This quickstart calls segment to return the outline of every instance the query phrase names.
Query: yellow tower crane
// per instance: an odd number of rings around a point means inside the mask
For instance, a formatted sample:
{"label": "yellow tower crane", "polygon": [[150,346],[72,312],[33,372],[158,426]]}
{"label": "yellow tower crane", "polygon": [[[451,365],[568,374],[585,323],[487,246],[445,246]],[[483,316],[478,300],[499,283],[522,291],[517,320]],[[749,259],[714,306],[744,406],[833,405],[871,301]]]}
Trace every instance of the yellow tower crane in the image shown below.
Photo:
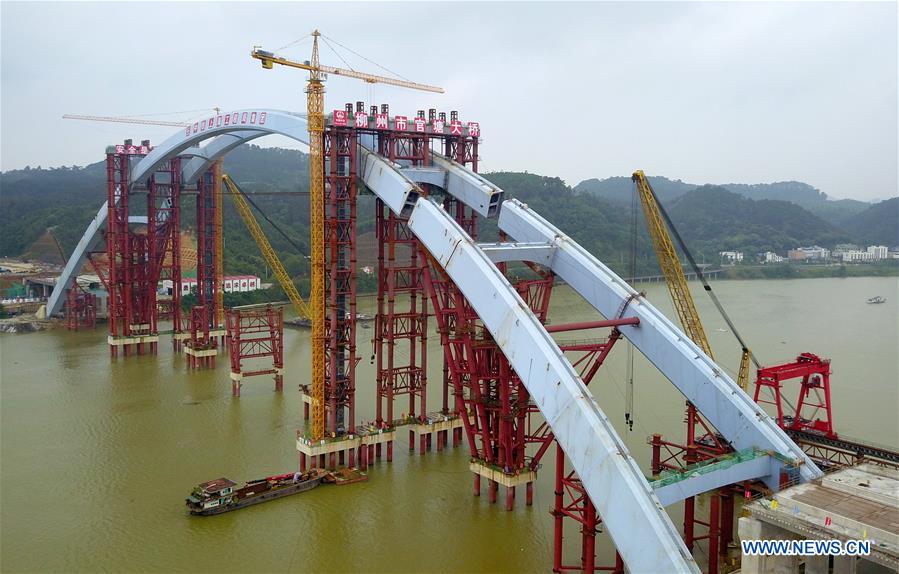
{"label": "yellow tower crane", "polygon": [[223,183],[228,190],[227,194],[231,197],[245,225],[259,248],[261,253],[290,300],[299,317],[309,319],[311,315],[310,309],[299,293],[289,275],[271,245],[252,212],[243,192],[226,173],[222,178]]}
{"label": "yellow tower crane", "polygon": [[652,188],[642,170],[638,170],[631,176],[641,203],[647,226],[672,301],[681,323],[688,337],[701,348],[710,358],[714,358],[712,351],[687,283],[686,277],[668,230],[673,233],[694,271],[740,344],[742,349],[742,354],[737,382],[742,389],[746,390],[750,372],[750,360],[755,358],[735,327],[711,288],[664,209],[658,201]]}
{"label": "yellow tower crane", "polygon": [[319,30],[311,33],[313,40],[311,60],[305,62],[293,61],[254,46],[250,57],[261,61],[263,68],[272,69],[275,64],[309,71],[309,75],[306,89],[309,139],[310,169],[310,214],[312,271],[311,276],[310,305],[312,328],[312,416],[311,437],[314,441],[325,435],[325,320],[324,284],[325,280],[324,257],[324,220],[323,135],[325,125],[324,110],[324,85],[325,73],[362,80],[368,83],[376,83],[438,93],[444,93],[443,88],[323,65],[319,62]]}

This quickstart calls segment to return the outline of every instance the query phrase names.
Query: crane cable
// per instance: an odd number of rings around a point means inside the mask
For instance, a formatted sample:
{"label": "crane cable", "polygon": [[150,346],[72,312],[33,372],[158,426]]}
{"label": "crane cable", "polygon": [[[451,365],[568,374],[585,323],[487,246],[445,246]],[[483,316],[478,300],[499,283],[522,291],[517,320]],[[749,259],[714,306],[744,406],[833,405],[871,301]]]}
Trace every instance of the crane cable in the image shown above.
{"label": "crane cable", "polygon": [[[625,422],[629,431],[633,430],[635,416],[634,407],[634,347],[631,341],[627,339],[627,354],[625,392]],[[637,238],[637,194],[635,189],[632,195],[631,214],[629,274],[628,284],[633,284],[636,276]]]}
{"label": "crane cable", "polygon": [[293,247],[302,253],[305,250],[292,239],[258,206],[248,194],[241,189],[233,179],[231,181],[236,191],[254,207],[259,214]]}
{"label": "crane cable", "polygon": [[709,295],[721,315],[741,346],[742,351],[750,356],[757,369],[762,368],[754,354],[748,347],[736,328],[717,296],[712,289],[701,269],[695,260],[670,218],[667,212],[663,206],[659,201],[651,187],[648,188],[655,198],[657,206],[670,231],[674,236],[695,274],[702,284],[704,289]]}
{"label": "crane cable", "polygon": [[379,64],[346,46],[335,39],[321,34],[322,39],[329,40],[344,49],[361,58],[367,62],[397,77],[406,81],[412,81],[398,73],[391,70]]}

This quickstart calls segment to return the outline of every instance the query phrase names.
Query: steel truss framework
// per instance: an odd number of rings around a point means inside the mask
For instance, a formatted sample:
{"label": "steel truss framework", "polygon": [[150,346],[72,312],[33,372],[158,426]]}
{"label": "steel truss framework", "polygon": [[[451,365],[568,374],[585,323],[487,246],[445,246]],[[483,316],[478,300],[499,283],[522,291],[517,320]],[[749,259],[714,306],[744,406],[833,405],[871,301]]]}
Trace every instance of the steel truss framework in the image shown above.
{"label": "steel truss framework", "polygon": [[[374,327],[374,352],[376,364],[376,425],[380,428],[393,428],[398,424],[413,422],[423,423],[427,417],[427,326],[428,308],[423,282],[423,260],[420,256],[418,241],[407,226],[408,218],[389,209],[381,200],[376,199],[376,238],[378,242],[378,278],[377,309]],[[379,154],[395,163],[400,162],[415,166],[426,166],[430,165],[429,142],[426,134],[390,132],[377,135],[376,145]],[[398,418],[395,412],[394,401],[403,395],[408,396],[408,403]],[[420,453],[423,454],[428,446],[428,437],[423,433],[420,437]],[[386,443],[386,459],[391,462],[393,455],[393,440]],[[409,450],[415,449],[415,431],[409,430]],[[441,431],[437,441],[445,441],[445,431]],[[381,445],[376,446],[376,456],[380,456]]]}
{"label": "steel truss framework", "polygon": [[172,321],[173,347],[176,351],[180,351],[182,339],[180,335],[183,331],[181,301],[182,270],[181,263],[181,159],[176,157],[162,165],[161,169],[157,170],[148,183],[154,206],[152,221],[162,222],[162,238],[157,238],[159,269],[157,281],[167,280],[171,282],[171,293],[156,302],[157,319],[166,318]]}
{"label": "steel truss framework", "polygon": [[[105,268],[94,259],[90,259],[108,292],[109,343],[111,355],[116,358],[120,347],[126,357],[134,351],[140,355],[146,349],[155,354],[157,350],[159,309],[157,303],[157,286],[165,270],[167,277],[177,278],[180,287],[180,159],[174,158],[160,163],[144,185],[131,185],[129,175],[130,161],[137,156],[118,150],[107,153],[107,243]],[[146,192],[146,216],[136,218],[130,215],[131,196],[138,191]],[[131,229],[130,225],[135,219],[146,224],[144,230]],[[171,310],[176,325],[180,324],[180,311]],[[134,147],[127,141],[124,148]]]}
{"label": "steel truss framework", "polygon": [[[356,230],[357,188],[356,165],[357,142],[354,130],[330,127],[324,133],[325,215],[325,368],[326,373],[325,396],[325,430],[333,436],[355,431],[355,371],[358,361],[355,342],[357,321],[356,294]],[[348,460],[344,460],[345,452],[331,453],[330,468],[340,464],[354,465],[354,451],[347,450]]]}
{"label": "steel truss framework", "polygon": [[[231,366],[232,396],[240,397],[243,377],[251,376],[274,375],[275,391],[283,391],[284,346],[283,337],[283,307],[274,307],[270,304],[258,309],[233,308],[226,311],[226,336]],[[272,361],[272,368],[243,371],[243,361],[248,359],[255,360],[269,357]]]}
{"label": "steel truss framework", "polygon": [[65,320],[66,326],[68,330],[77,331],[81,328],[95,328],[96,324],[96,314],[97,296],[82,289],[75,280],[71,287],[66,291]]}
{"label": "steel truss framework", "polygon": [[217,211],[217,204],[221,197],[220,192],[221,179],[218,166],[216,165],[201,176],[197,183],[196,217],[197,227],[197,302],[190,310],[190,337],[185,343],[189,368],[214,368],[220,339],[224,335],[218,322],[219,313],[218,308],[219,296],[217,239],[219,235]]}

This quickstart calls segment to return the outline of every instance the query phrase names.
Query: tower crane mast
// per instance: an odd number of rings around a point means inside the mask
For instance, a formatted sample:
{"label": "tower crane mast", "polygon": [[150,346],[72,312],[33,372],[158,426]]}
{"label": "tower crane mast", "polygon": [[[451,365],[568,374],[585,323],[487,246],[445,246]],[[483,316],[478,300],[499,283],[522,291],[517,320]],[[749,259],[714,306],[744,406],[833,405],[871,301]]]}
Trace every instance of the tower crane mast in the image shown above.
{"label": "tower crane mast", "polygon": [[307,96],[307,119],[309,135],[310,175],[310,201],[311,255],[312,265],[309,309],[311,313],[312,349],[311,371],[312,389],[312,412],[311,439],[316,440],[325,435],[325,309],[324,290],[325,278],[323,146],[323,135],[325,126],[324,109],[324,81],[327,74],[331,74],[376,83],[438,93],[443,93],[443,88],[323,65],[319,60],[319,30],[314,30],[311,35],[313,39],[311,59],[304,62],[294,61],[254,47],[250,56],[260,61],[263,68],[271,69],[276,65],[309,71],[306,90]]}

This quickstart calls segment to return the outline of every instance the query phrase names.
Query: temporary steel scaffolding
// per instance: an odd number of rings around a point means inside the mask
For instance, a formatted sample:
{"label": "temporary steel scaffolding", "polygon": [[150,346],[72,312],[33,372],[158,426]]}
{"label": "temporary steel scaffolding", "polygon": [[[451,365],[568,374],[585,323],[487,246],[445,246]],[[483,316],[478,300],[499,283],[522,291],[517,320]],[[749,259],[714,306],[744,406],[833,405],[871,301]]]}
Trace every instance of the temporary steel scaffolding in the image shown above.
{"label": "temporary steel scaffolding", "polygon": [[[554,523],[553,572],[585,572],[608,571],[618,574],[624,574],[624,564],[620,555],[616,551],[614,565],[610,566],[597,566],[596,555],[596,538],[601,529],[602,522],[582,483],[574,471],[566,472],[564,450],[556,443],[556,461],[554,489],[554,506],[552,512]],[[581,540],[581,550],[578,563],[565,562],[564,549],[564,526],[566,517],[580,526]]]}
{"label": "temporary steel scaffolding", "polygon": [[76,331],[82,328],[95,328],[96,324],[96,314],[97,296],[81,288],[77,283],[77,281],[73,281],[72,285],[66,292],[65,315],[65,322],[68,330]]}
{"label": "temporary steel scaffolding", "polygon": [[190,337],[185,344],[185,350],[190,368],[214,367],[218,348],[218,339],[224,336],[221,326],[217,324],[218,310],[217,311],[219,285],[217,268],[218,256],[216,252],[218,231],[217,200],[220,196],[217,190],[221,180],[219,166],[215,165],[201,176],[197,183],[196,217],[197,227],[197,303],[191,308],[190,323]]}
{"label": "temporary steel scaffolding", "polygon": [[[395,214],[379,198],[376,202],[376,237],[378,244],[378,276],[377,309],[374,327],[374,352],[376,363],[376,390],[377,396],[376,423],[379,428],[393,428],[397,423],[424,422],[427,417],[427,301],[423,283],[423,259],[420,255],[418,241],[408,227],[408,217]],[[427,134],[390,131],[376,136],[379,154],[393,161],[415,166],[427,166],[429,162],[429,143]],[[401,395],[408,395],[408,403],[398,417],[394,410],[394,400]],[[424,454],[429,442],[429,435],[420,434],[420,454]],[[393,440],[386,443],[386,461],[393,459]],[[409,429],[409,450],[415,450],[415,430]],[[437,439],[442,445],[447,431],[440,431]],[[419,111],[419,117],[424,118],[424,111]],[[376,455],[381,456],[379,444]],[[382,108],[382,114],[389,111]]]}
{"label": "temporary steel scaffolding", "polygon": [[[477,138],[450,133],[439,139],[443,156],[450,159],[463,166],[470,166],[471,171],[477,173],[478,169]],[[447,342],[441,330],[441,343],[444,349],[442,372],[443,393],[442,410],[444,414],[452,413],[453,416],[462,416],[464,402],[461,395],[456,391],[450,372],[450,363],[446,352]],[[451,194],[446,194],[443,205],[446,210],[472,239],[477,239],[477,214],[475,210]],[[447,121],[445,112],[438,112],[434,109],[429,109],[429,121],[431,125],[445,126]],[[457,288],[450,280],[446,285],[448,299],[456,299]],[[464,428],[454,430],[453,446],[460,445]],[[451,117],[454,122],[458,122],[458,111],[451,111]],[[449,397],[452,393],[454,397],[453,405],[450,409]],[[479,479],[475,478],[476,489],[479,493]]]}
{"label": "temporary steel scaffolding", "polygon": [[[275,390],[279,392],[283,390],[284,347],[283,340],[283,307],[275,307],[268,304],[261,308],[232,308],[227,310],[225,316],[227,333],[226,337],[231,365],[232,396],[240,397],[243,377],[251,376],[274,375]],[[243,360],[268,358],[272,358],[272,367],[247,371],[243,371]]]}
{"label": "temporary steel scaffolding", "polygon": [[[357,300],[356,295],[356,218],[357,188],[356,167],[357,137],[354,129],[330,126],[324,131],[325,237],[325,424],[326,434],[335,437],[355,430],[355,371],[358,360],[356,353]],[[350,450],[330,453],[328,466],[333,469],[339,464],[354,465],[354,451]]]}
{"label": "temporary steel scaffolding", "polygon": [[[169,232],[178,221],[170,221],[172,206],[171,170],[167,164],[159,166],[160,173],[153,173],[146,187],[132,185],[129,180],[130,159],[148,154],[150,148],[148,140],[137,147],[129,141],[110,149],[107,155],[107,273],[98,272],[108,291],[109,344],[112,357],[116,357],[120,346],[127,357],[133,349],[140,355],[146,349],[155,354],[158,341],[158,329],[157,288],[164,261],[171,245]],[[145,224],[143,230],[129,228],[133,217],[130,213],[130,195],[138,188],[147,193],[146,216],[135,218]],[[159,177],[164,181],[159,187],[154,183]],[[164,207],[157,203],[161,198],[165,203]]]}
{"label": "temporary steel scaffolding", "polygon": [[183,338],[181,299],[182,272],[181,255],[181,159],[176,157],[162,165],[149,180],[148,185],[153,206],[151,219],[148,211],[148,221],[154,221],[160,229],[155,242],[158,252],[154,260],[158,262],[159,270],[154,273],[158,281],[168,280],[171,284],[171,291],[167,296],[157,300],[158,318],[168,318],[172,324],[172,343],[175,351],[180,351]]}
{"label": "temporary steel scaffolding", "polygon": [[130,355],[131,345],[128,341],[131,333],[132,313],[131,280],[131,245],[129,227],[129,199],[128,156],[123,152],[110,151],[107,155],[107,173],[108,211],[106,239],[107,243],[108,269],[108,319],[110,352],[112,357],[117,357],[120,345],[125,356]]}

